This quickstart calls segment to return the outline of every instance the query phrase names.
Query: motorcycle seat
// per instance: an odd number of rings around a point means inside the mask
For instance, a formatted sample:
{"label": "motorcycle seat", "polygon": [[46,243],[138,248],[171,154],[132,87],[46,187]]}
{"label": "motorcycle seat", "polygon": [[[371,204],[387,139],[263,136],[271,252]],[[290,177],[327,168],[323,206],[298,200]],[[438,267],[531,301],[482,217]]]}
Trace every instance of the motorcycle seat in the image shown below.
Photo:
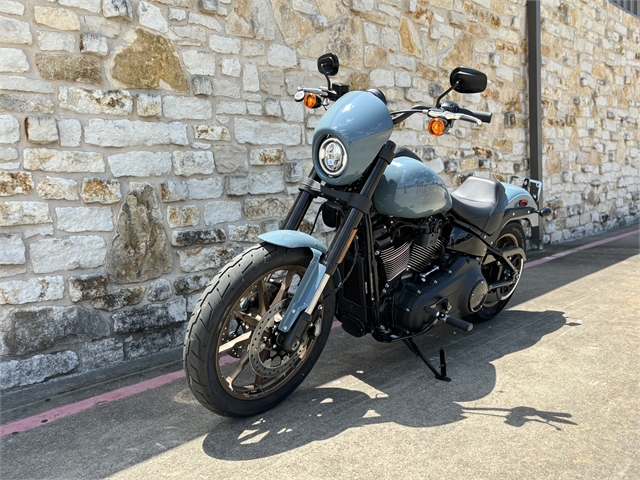
{"label": "motorcycle seat", "polygon": [[487,234],[491,235],[496,232],[500,225],[504,214],[505,207],[504,203],[505,195],[505,189],[500,183],[494,180],[471,176],[469,176],[460,187],[451,193],[452,201],[452,211],[461,219],[475,226]]}

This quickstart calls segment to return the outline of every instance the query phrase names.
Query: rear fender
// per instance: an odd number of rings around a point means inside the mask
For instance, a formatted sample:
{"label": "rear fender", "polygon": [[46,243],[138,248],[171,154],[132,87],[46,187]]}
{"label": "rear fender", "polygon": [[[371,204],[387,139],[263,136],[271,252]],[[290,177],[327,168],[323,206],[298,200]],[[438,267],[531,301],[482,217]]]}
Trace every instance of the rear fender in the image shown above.
{"label": "rear fender", "polygon": [[[505,216],[503,222],[503,226],[507,223],[515,219],[520,220],[525,219],[529,221],[532,227],[539,227],[539,216],[537,212],[537,205],[535,200],[531,194],[525,189],[512,184],[501,182],[505,189]],[[526,205],[521,206],[521,202],[526,202]]]}

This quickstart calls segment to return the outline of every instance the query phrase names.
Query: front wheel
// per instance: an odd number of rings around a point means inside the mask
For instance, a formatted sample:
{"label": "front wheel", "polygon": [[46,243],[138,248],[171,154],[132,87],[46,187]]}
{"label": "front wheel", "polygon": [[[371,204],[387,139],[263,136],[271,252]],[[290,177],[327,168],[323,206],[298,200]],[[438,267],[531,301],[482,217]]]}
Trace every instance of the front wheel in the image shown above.
{"label": "front wheel", "polygon": [[[184,366],[191,390],[202,405],[219,415],[239,417],[255,415],[274,407],[294,391],[306,377],[317,360],[328,338],[335,310],[335,296],[324,302],[322,297],[300,346],[294,354],[287,354],[280,347],[277,324],[281,320],[294,292],[312,259],[311,250],[304,248],[288,249],[267,244],[261,244],[246,250],[216,275],[202,295],[191,317],[185,340],[183,355]],[[325,290],[325,294],[333,288],[331,280]]]}
{"label": "front wheel", "polygon": [[[477,312],[466,318],[471,323],[480,323],[492,319],[504,309],[518,286],[524,267],[524,259],[519,255],[514,255],[508,258],[516,268],[516,271],[492,257],[482,265],[482,272],[489,285],[505,281],[516,280],[511,286],[495,290],[489,293],[481,309]],[[525,249],[525,234],[523,228],[519,222],[511,222],[504,226],[495,244],[496,247],[502,250],[517,247]]]}

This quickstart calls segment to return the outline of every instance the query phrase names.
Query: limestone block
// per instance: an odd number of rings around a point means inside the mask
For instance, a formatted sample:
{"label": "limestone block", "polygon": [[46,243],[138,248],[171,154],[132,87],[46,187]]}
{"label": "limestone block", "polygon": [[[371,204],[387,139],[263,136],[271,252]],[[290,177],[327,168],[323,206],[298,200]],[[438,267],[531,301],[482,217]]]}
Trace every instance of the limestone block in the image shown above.
{"label": "limestone block", "polygon": [[72,351],[66,351],[55,354],[37,355],[25,360],[14,360],[0,363],[0,389],[7,390],[12,388],[30,385],[42,382],[49,378],[72,372],[77,367],[79,363],[77,354]]}
{"label": "limestone block", "polygon": [[48,80],[56,80],[68,82],[79,82],[100,85],[102,84],[102,74],[100,62],[96,58],[66,53],[36,53],[35,58],[36,66],[41,77]]}
{"label": "limestone block", "polygon": [[25,8],[23,4],[16,1],[10,0],[2,0],[0,3],[0,13],[4,13],[12,15],[23,15]]}
{"label": "limestone block", "polygon": [[161,95],[146,94],[142,93],[137,95],[136,106],[136,111],[139,116],[148,117],[160,117],[162,104]]}
{"label": "limestone block", "polygon": [[204,220],[206,225],[210,226],[225,222],[233,222],[239,220],[242,215],[242,206],[240,202],[230,201],[214,201],[206,204],[204,208]]}
{"label": "limestone block", "polygon": [[125,283],[140,282],[159,277],[172,271],[172,257],[164,227],[157,197],[153,186],[147,183],[132,182],[127,199],[122,206],[118,216],[115,234],[112,241],[107,262],[107,270],[111,280],[117,283]]}
{"label": "limestone block", "polygon": [[53,113],[55,109],[52,101],[46,95],[32,94],[13,94],[0,92],[0,112],[10,111],[15,112],[32,113],[30,112],[41,113]]}
{"label": "limestone block", "polygon": [[176,43],[180,45],[194,45],[199,46],[206,45],[207,39],[207,31],[203,28],[199,26],[187,25],[172,25],[170,28],[172,32],[176,34],[180,38],[176,40]]}
{"label": "limestone block", "polygon": [[4,309],[0,314],[3,327],[2,338],[6,353],[10,355],[23,355],[40,351],[57,346],[102,338],[110,334],[109,322],[96,311],[76,306],[61,307],[45,306],[34,306],[30,307],[16,307]]}
{"label": "limestone block", "polygon": [[224,79],[213,79],[213,85],[214,95],[219,97],[240,98],[241,92],[238,82],[228,80]]}
{"label": "limestone block", "polygon": [[21,265],[26,263],[25,255],[25,246],[23,242],[21,234],[0,234],[0,265]]}
{"label": "limestone block", "polygon": [[0,17],[0,43],[19,44],[32,45],[33,39],[30,29],[29,24],[12,18]]}
{"label": "limestone block", "polygon": [[174,231],[172,234],[172,245],[181,247],[217,243],[221,243],[227,240],[224,230],[217,228],[209,228],[211,229],[197,230],[192,230]]}
{"label": "limestone block", "polygon": [[162,11],[156,6],[142,0],[138,5],[137,11],[139,23],[143,26],[161,33],[166,33],[168,30],[168,23],[162,14]]}
{"label": "limestone block", "polygon": [[132,20],[132,15],[133,9],[130,0],[103,0],[102,9],[103,15],[108,18],[117,17],[123,18],[128,20]]}
{"label": "limestone block", "polygon": [[92,301],[91,304],[93,308],[110,312],[129,306],[138,304],[142,301],[146,287],[141,286],[120,289],[97,298]]}
{"label": "limestone block", "polygon": [[251,151],[250,158],[250,165],[282,165],[284,162],[284,150],[281,148],[268,148],[264,149],[255,149]]}
{"label": "limestone block", "polygon": [[250,63],[246,63],[243,68],[242,77],[243,89],[247,92],[258,92],[260,89],[260,83],[258,69],[256,64]]}
{"label": "limestone block", "polygon": [[158,279],[150,282],[149,287],[147,294],[147,299],[152,302],[161,301],[167,300],[172,295],[171,283],[166,279]]}
{"label": "limestone block", "polygon": [[168,224],[171,228],[193,226],[198,226],[200,219],[200,211],[199,207],[193,205],[181,206],[176,206],[172,205],[167,208],[167,218]]}
{"label": "limestone block", "polygon": [[80,29],[80,22],[77,14],[71,10],[62,8],[55,8],[36,6],[34,8],[34,13],[35,21],[37,24],[60,30],[76,31]]}
{"label": "limestone block", "polygon": [[23,152],[24,162],[25,168],[31,170],[40,170],[50,172],[105,172],[105,166],[102,154],[94,152],[68,151],[63,151],[41,148],[25,148]]}
{"label": "limestone block", "polygon": [[60,32],[44,31],[39,31],[37,35],[38,45],[41,51],[52,51],[61,50],[73,53],[76,51],[76,36],[73,34]]}
{"label": "limestone block", "polygon": [[186,50],[182,52],[182,57],[186,70],[192,75],[197,75],[214,76],[216,68],[216,58],[215,54],[197,50]]}
{"label": "limestone block", "polygon": [[0,72],[5,73],[5,72],[18,73],[28,72],[30,68],[26,55],[21,49],[7,48],[0,48]]}
{"label": "limestone block", "polygon": [[194,12],[190,12],[189,15],[188,22],[191,24],[195,24],[203,26],[211,30],[218,32],[222,32],[222,27],[219,21],[214,17],[208,15],[204,15]]}
{"label": "limestone block", "polygon": [[255,243],[259,242],[258,236],[262,233],[260,225],[256,225],[246,224],[248,225],[236,226],[229,226],[229,239],[233,241]]}
{"label": "limestone block", "polygon": [[52,220],[49,213],[48,204],[44,202],[36,202],[28,201],[26,202],[0,202],[0,226],[11,226],[35,224],[50,223]]}
{"label": "limestone block", "polygon": [[0,283],[0,304],[9,305],[15,305],[36,302],[57,300],[63,298],[64,292],[64,280],[62,276],[56,276],[54,277],[49,277],[31,278],[24,281],[18,280]]}
{"label": "limestone block", "polygon": [[168,180],[161,183],[161,198],[164,203],[172,202],[187,200],[188,192],[186,183],[181,181],[177,182]]}
{"label": "limestone block", "polygon": [[245,102],[229,101],[219,101],[215,112],[219,115],[244,115],[247,113],[246,104]]}
{"label": "limestone block", "polygon": [[174,47],[170,40],[162,36],[152,34],[141,29],[135,31],[136,36],[135,40],[127,46],[118,51],[113,60],[112,77],[128,88],[156,89],[161,88],[161,81],[167,84],[175,91],[188,91],[188,83],[181,66],[180,60]]}
{"label": "limestone block", "polygon": [[118,22],[107,19],[100,15],[101,16],[84,16],[84,28],[87,32],[110,38],[115,38],[119,36],[120,32],[120,25]]}
{"label": "limestone block", "polygon": [[193,125],[194,133],[194,137],[198,139],[214,141],[231,141],[231,137],[227,128],[223,126],[201,125]]}
{"label": "limestone block", "polygon": [[210,152],[185,152],[180,150],[173,152],[173,167],[176,175],[181,175],[187,177],[198,174],[209,175],[213,173],[215,169],[215,165],[213,161],[213,154]]}
{"label": "limestone block", "polygon": [[214,277],[214,273],[200,273],[202,274],[197,274],[179,277],[174,280],[174,288],[177,295],[186,295],[204,289]]}
{"label": "limestone block", "polygon": [[214,177],[203,179],[192,179],[186,182],[186,185],[189,199],[193,200],[200,199],[212,199],[221,197],[224,192],[222,178],[216,176]]}
{"label": "limestone block", "polygon": [[213,86],[211,81],[208,77],[195,75],[192,79],[193,94],[200,96],[211,96],[213,93]]}
{"label": "limestone block", "polygon": [[41,80],[18,76],[4,76],[0,78],[0,90],[11,90],[24,92],[45,93],[53,93],[53,88],[50,82],[46,82]]}
{"label": "limestone block", "polygon": [[108,52],[108,46],[107,39],[103,36],[92,33],[83,33],[80,38],[80,51],[83,53],[94,53],[100,56],[106,56]]}
{"label": "limestone block", "polygon": [[20,139],[20,132],[19,123],[17,119],[11,115],[0,115],[0,144],[10,144],[18,142]]}
{"label": "limestone block", "polygon": [[284,120],[288,122],[297,122],[302,123],[304,120],[304,108],[302,104],[294,101],[286,101],[282,100],[281,103],[282,110],[283,112]]}
{"label": "limestone block", "polygon": [[112,175],[116,177],[129,176],[142,177],[167,175],[171,170],[171,154],[166,152],[133,151],[126,153],[108,156],[108,162]]}
{"label": "limestone block", "polygon": [[65,270],[97,268],[104,265],[106,256],[106,242],[102,237],[94,236],[70,236],[61,238],[43,239],[32,244],[30,249],[34,273],[47,273]]}
{"label": "limestone block", "polygon": [[60,108],[67,109],[81,114],[98,115],[104,114],[111,115],[127,115],[131,113],[133,109],[133,99],[129,92],[122,90],[92,90],[76,87],[63,87],[59,87],[59,92]]}
{"label": "limestone block", "polygon": [[166,329],[162,331],[149,333],[143,335],[139,335],[134,339],[126,343],[126,347],[129,359],[133,359],[160,352],[171,347],[172,346],[171,329]]}
{"label": "limestone block", "polygon": [[0,196],[9,196],[19,194],[27,194],[32,190],[34,185],[31,173],[23,172],[0,172]]}
{"label": "limestone block", "polygon": [[178,251],[180,262],[180,266],[181,270],[188,273],[210,269],[216,269],[221,267],[227,263],[235,256],[242,251],[242,247],[234,243],[230,243],[220,247],[202,247],[195,249]]}
{"label": "limestone block", "polygon": [[163,105],[162,109],[165,117],[175,120],[188,119],[206,120],[212,117],[212,105],[210,100],[191,97],[171,96],[165,96],[163,99]]}
{"label": "limestone block", "polygon": [[226,54],[238,54],[241,48],[241,44],[240,40],[224,36],[216,35],[211,35],[209,38],[209,46],[214,52]]}
{"label": "limestone block", "polygon": [[186,313],[186,299],[180,298],[173,301],[162,304],[152,304],[116,313],[112,315],[114,326],[114,331],[120,334],[133,333],[151,329],[155,329],[165,327],[175,323],[183,322],[187,320]]}
{"label": "limestone block", "polygon": [[272,66],[282,68],[295,68],[297,65],[297,56],[295,50],[285,46],[276,44],[274,44],[269,47],[268,56],[268,63]]}
{"label": "limestone block", "polygon": [[73,302],[78,302],[103,296],[108,294],[108,279],[106,274],[99,273],[97,274],[89,274],[76,277],[70,277],[68,280],[68,284],[70,297]]}
{"label": "limestone block", "polygon": [[287,214],[293,204],[293,198],[288,198],[269,197],[267,198],[249,198],[244,200],[244,212],[247,218],[251,220],[267,218],[284,218]]}
{"label": "limestone block", "polygon": [[302,164],[298,162],[289,162],[285,164],[284,173],[285,181],[291,183],[296,183],[301,181],[304,176]]}
{"label": "limestone block", "polygon": [[113,179],[109,179],[94,177],[87,177],[82,180],[81,192],[82,198],[85,203],[93,203],[110,204],[119,202],[122,197],[120,190],[120,181]]}
{"label": "limestone block", "polygon": [[81,352],[83,371],[91,370],[97,368],[108,365],[113,365],[124,361],[124,353],[123,342],[117,340],[113,338],[91,342],[82,345]]}
{"label": "limestone block", "polygon": [[113,231],[113,222],[111,209],[107,207],[58,207],[55,209],[58,221],[57,226],[58,230],[73,233],[91,231]]}
{"label": "limestone block", "polygon": [[293,146],[301,144],[301,129],[299,125],[272,123],[264,121],[254,121],[241,118],[235,118],[234,123],[236,140],[240,143],[248,143],[256,145],[265,145],[282,144],[288,146]]}
{"label": "limestone block", "polygon": [[242,67],[239,61],[235,58],[228,59],[222,59],[220,62],[221,71],[223,75],[235,77],[240,77]]}
{"label": "limestone block", "polygon": [[100,13],[102,0],[58,0],[59,5],[85,10],[94,13]]}
{"label": "limestone block", "polygon": [[264,103],[265,109],[265,115],[269,116],[280,117],[282,113],[281,109],[280,104],[277,99],[271,98],[267,98]]}
{"label": "limestone block", "polygon": [[81,144],[82,132],[82,127],[80,122],[75,119],[61,119],[57,121],[60,145],[64,147],[76,147]]}
{"label": "limestone block", "polygon": [[58,141],[58,133],[56,121],[54,117],[38,117],[28,116],[25,120],[25,126],[27,139],[30,143],[41,144],[49,144]]}
{"label": "limestone block", "polygon": [[75,180],[61,178],[49,177],[48,176],[38,184],[36,190],[40,198],[48,200],[58,199],[65,200],[78,200],[78,196],[77,191],[78,185]]}
{"label": "limestone block", "polygon": [[85,142],[89,144],[107,147],[122,147],[164,145],[172,144],[177,145],[188,145],[188,140],[186,132],[186,125],[178,122],[167,123],[120,120],[96,119],[90,119],[85,128]]}
{"label": "limestone block", "polygon": [[248,169],[247,152],[246,148],[229,145],[214,145],[213,149],[217,172],[221,174],[240,172],[246,172]]}
{"label": "limestone block", "polygon": [[205,12],[210,13],[217,13],[220,6],[220,0],[198,0],[198,9]]}
{"label": "limestone block", "polygon": [[285,187],[282,172],[280,171],[271,171],[259,173],[250,173],[247,175],[230,175],[226,177],[226,191],[228,195],[237,196],[242,196],[248,194],[252,194],[256,195],[260,194],[277,193],[284,191]]}

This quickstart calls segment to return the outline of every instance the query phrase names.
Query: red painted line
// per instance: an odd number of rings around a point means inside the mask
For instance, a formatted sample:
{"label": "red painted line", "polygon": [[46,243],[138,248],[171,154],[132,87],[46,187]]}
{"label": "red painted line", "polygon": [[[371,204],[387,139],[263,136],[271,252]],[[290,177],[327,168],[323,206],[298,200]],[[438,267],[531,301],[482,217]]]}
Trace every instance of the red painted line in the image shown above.
{"label": "red painted line", "polygon": [[[135,384],[54,409],[0,426],[0,438],[16,433],[24,432],[63,418],[115,401],[135,395],[167,384],[182,378],[186,375],[182,369],[178,371],[169,373]],[[638,231],[634,231],[601,240],[555,254],[526,264],[525,268],[533,267],[565,256],[574,253],[625,238],[639,233]],[[227,356],[220,360],[221,366],[234,362],[235,358]],[[338,321],[334,321],[331,328],[335,329],[342,324]]]}
{"label": "red painted line", "polygon": [[638,234],[640,231],[634,231],[601,240],[587,244],[571,249],[560,252],[525,264],[525,269],[546,263],[565,256],[571,254],[605,244],[627,237]]}

